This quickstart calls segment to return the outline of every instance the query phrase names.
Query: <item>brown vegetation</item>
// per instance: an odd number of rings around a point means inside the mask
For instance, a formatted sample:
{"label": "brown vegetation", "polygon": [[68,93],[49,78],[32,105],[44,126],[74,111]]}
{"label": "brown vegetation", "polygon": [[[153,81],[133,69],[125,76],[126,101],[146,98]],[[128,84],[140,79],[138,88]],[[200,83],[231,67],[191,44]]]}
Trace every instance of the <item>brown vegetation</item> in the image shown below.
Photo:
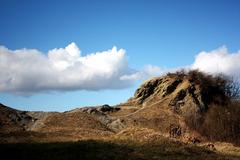
{"label": "brown vegetation", "polygon": [[[195,85],[199,85],[200,89],[200,93],[202,97],[202,100],[207,109],[203,112],[197,112],[193,110],[189,110],[183,115],[185,119],[186,124],[191,128],[199,132],[201,135],[210,140],[227,141],[240,144],[240,103],[238,99],[240,92],[240,88],[239,84],[226,77],[222,75],[218,75],[214,76],[203,73],[196,70],[194,70],[187,73],[183,71],[175,73],[182,78],[183,76],[187,77],[189,81]],[[187,108],[191,108],[190,106]]]}
{"label": "brown vegetation", "polygon": [[[185,159],[188,157],[195,159],[226,159],[225,155],[218,155],[218,151],[223,152],[223,143],[218,141],[230,142],[234,144],[240,144],[240,118],[239,85],[235,82],[221,75],[213,76],[194,70],[189,72],[183,71],[171,73],[161,77],[157,77],[147,81],[138,88],[133,97],[126,102],[115,106],[104,105],[100,106],[79,108],[61,113],[55,112],[28,112],[18,111],[5,106],[0,106],[0,143],[19,142],[55,142],[78,141],[77,144],[47,144],[47,145],[56,147],[55,145],[65,148],[65,145],[69,145],[75,149],[78,145],[92,143],[91,153],[96,154],[98,159],[100,155],[99,150],[103,151],[107,158],[123,159],[123,157],[114,156],[107,152],[121,153],[126,157],[136,159]],[[227,159],[239,159],[240,148],[226,144],[228,150],[226,154],[230,152],[237,157],[227,155]],[[77,151],[72,154],[78,157],[79,155]],[[52,153],[51,147],[46,152]],[[106,147],[106,151],[98,148]],[[36,146],[36,148],[46,146],[42,145]],[[99,145],[96,149],[92,146]],[[117,149],[124,149],[119,152]],[[83,153],[86,157],[89,154]],[[9,145],[10,148],[14,146]]]}
{"label": "brown vegetation", "polygon": [[220,105],[212,104],[209,108],[208,112],[207,112],[203,115],[195,115],[193,114],[188,117],[186,117],[186,121],[189,126],[193,129],[197,131],[203,136],[204,136],[208,139],[214,141],[224,141],[231,142],[236,144],[240,144],[240,103],[238,102],[232,102],[226,105]]}

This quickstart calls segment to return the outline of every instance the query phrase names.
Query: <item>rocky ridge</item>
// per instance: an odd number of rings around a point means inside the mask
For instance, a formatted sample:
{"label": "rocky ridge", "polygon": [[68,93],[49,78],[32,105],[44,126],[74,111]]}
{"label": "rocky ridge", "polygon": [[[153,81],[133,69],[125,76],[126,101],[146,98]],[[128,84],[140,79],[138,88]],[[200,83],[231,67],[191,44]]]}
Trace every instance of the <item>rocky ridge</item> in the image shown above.
{"label": "rocky ridge", "polygon": [[197,71],[185,72],[181,71],[176,73],[170,73],[164,76],[156,77],[144,82],[136,91],[133,97],[126,102],[113,106],[106,105],[87,107],[82,107],[64,112],[34,112],[20,111],[1,105],[0,112],[1,116],[0,121],[0,133],[19,131],[30,134],[35,133],[41,133],[43,138],[36,138],[41,141],[52,141],[88,139],[92,139],[106,137],[122,132],[126,129],[134,127],[152,129],[164,135],[177,138],[183,138],[190,135],[196,135],[196,132],[192,130],[185,122],[186,115],[193,114],[194,116],[203,115],[208,111],[210,104],[214,103],[219,104],[224,104],[228,99],[222,86],[224,82],[215,78]]}

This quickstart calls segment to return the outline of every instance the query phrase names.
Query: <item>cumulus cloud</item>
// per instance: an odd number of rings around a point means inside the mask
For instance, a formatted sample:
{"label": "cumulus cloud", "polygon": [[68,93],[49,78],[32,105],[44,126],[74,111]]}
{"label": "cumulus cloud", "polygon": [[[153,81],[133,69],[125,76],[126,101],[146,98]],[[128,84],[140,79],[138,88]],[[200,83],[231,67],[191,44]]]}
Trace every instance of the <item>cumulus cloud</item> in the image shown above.
{"label": "cumulus cloud", "polygon": [[38,92],[59,91],[84,90],[120,89],[128,87],[134,84],[135,81],[148,74],[149,76],[159,71],[157,67],[151,66],[146,67],[145,71],[137,71],[132,69],[128,66],[128,62],[126,58],[126,54],[124,49],[118,49],[115,47],[109,50],[100,52],[92,53],[85,56],[81,56],[81,51],[75,43],[72,43],[64,48],[58,48],[50,50],[45,54],[35,49],[26,49],[12,50],[0,45],[0,92],[8,92],[23,95],[30,95]]}
{"label": "cumulus cloud", "polygon": [[209,52],[203,51],[198,54],[195,58],[195,60],[191,67],[194,69],[198,69],[201,71],[212,74],[224,74],[231,77],[236,78],[238,79],[240,74],[240,51],[238,51],[235,53],[230,53],[225,45],[221,47],[216,49]]}
{"label": "cumulus cloud", "polygon": [[[71,43],[64,48],[57,48],[49,50],[46,54],[36,49],[24,49],[12,50],[0,45],[0,92],[5,92],[23,95],[29,95],[40,92],[62,91],[81,90],[93,90],[116,89],[126,88],[134,85],[136,80],[143,80],[154,76],[158,76],[170,71],[170,72],[178,70],[180,68],[171,69],[161,68],[157,66],[149,65],[145,65],[141,70],[135,70],[129,67],[126,55],[126,51],[123,49],[118,49],[115,46],[111,49],[105,51],[88,54],[84,56],[81,55],[81,51],[75,43]],[[235,53],[230,53],[227,48],[227,47],[223,46],[219,48],[208,52],[204,51],[200,52],[195,58],[193,64],[189,66],[181,67],[187,69],[198,69],[201,71],[212,74],[216,74],[221,73],[239,79],[240,71],[240,50]]]}

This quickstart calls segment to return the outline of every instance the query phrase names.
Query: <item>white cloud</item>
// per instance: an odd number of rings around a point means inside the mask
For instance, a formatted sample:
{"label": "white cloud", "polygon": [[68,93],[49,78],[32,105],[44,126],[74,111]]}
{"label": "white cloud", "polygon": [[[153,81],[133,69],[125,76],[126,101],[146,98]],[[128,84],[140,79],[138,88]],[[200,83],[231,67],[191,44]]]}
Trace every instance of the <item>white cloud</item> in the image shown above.
{"label": "white cloud", "polygon": [[[72,43],[64,48],[57,48],[50,50],[45,54],[35,49],[26,49],[12,50],[0,45],[0,92],[6,92],[23,95],[29,95],[40,92],[59,91],[84,90],[120,89],[132,86],[136,80],[143,80],[150,77],[162,75],[168,71],[175,71],[179,69],[163,69],[157,66],[147,65],[138,71],[130,68],[126,56],[125,50],[114,47],[112,49],[100,52],[92,53],[85,56],[81,56],[81,51],[75,43]],[[212,74],[222,73],[226,75],[239,78],[240,72],[240,51],[234,53],[230,53],[225,46],[209,52],[203,51],[196,56],[194,63],[190,66],[180,67],[187,69],[195,69]]]}
{"label": "white cloud", "polygon": [[239,78],[240,72],[240,51],[239,51],[235,53],[229,53],[227,47],[223,46],[219,48],[211,51],[209,52],[203,51],[198,54],[195,58],[195,60],[192,66],[193,69],[198,69],[201,71],[212,74],[220,74],[218,73],[224,74],[228,76],[230,76],[234,78]]}
{"label": "white cloud", "polygon": [[125,50],[121,49],[117,50],[116,46],[106,51],[94,53],[85,56],[81,56],[81,52],[75,43],[70,43],[66,48],[52,49],[46,55],[35,49],[28,49],[12,50],[0,45],[0,91],[26,95],[27,94],[31,94],[43,91],[57,91],[80,90],[90,90],[113,89],[118,89],[128,87],[132,85],[134,81],[121,79],[121,77],[133,73],[133,70],[128,67],[128,63],[125,56]]}
{"label": "white cloud", "polygon": [[166,71],[157,66],[150,65],[146,65],[139,71],[135,72],[132,74],[125,75],[121,77],[120,78],[120,79],[125,80],[137,80],[142,79],[142,80],[150,78],[156,76],[162,75]]}

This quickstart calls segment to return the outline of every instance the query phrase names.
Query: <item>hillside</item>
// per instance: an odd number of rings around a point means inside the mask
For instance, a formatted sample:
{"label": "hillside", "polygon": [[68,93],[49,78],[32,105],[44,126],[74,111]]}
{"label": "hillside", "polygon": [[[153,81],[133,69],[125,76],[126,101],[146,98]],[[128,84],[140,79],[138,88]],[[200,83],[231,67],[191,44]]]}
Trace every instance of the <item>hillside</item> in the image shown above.
{"label": "hillside", "polygon": [[[183,159],[194,154],[196,159],[201,159],[204,157],[208,159],[239,159],[240,148],[232,145],[240,145],[240,139],[240,106],[238,101],[233,100],[229,93],[229,81],[219,76],[213,76],[202,73],[198,71],[192,71],[188,72],[180,71],[181,72],[171,73],[160,77],[156,77],[144,82],[136,91],[134,95],[126,102],[113,106],[106,105],[89,107],[81,107],[70,111],[62,112],[37,112],[19,111],[3,105],[0,106],[0,143],[9,143],[48,142],[49,146],[53,142],[76,142],[80,144],[66,144],[69,145],[80,145],[87,142],[106,147],[109,151],[126,154],[133,159],[149,159],[170,158],[175,159],[179,157]],[[109,145],[116,149],[111,150],[107,147]],[[45,152],[52,152],[51,148]],[[7,145],[11,148],[15,146]],[[63,148],[66,146],[59,145]],[[1,144],[0,148],[4,148]],[[96,148],[93,148],[94,153]],[[151,148],[152,151],[146,148]]]}
{"label": "hillside", "polygon": [[34,118],[28,115],[26,111],[22,111],[16,110],[12,108],[6,106],[2,104],[0,104],[0,133],[3,133],[16,132],[28,130],[26,129],[33,124],[35,120]]}

